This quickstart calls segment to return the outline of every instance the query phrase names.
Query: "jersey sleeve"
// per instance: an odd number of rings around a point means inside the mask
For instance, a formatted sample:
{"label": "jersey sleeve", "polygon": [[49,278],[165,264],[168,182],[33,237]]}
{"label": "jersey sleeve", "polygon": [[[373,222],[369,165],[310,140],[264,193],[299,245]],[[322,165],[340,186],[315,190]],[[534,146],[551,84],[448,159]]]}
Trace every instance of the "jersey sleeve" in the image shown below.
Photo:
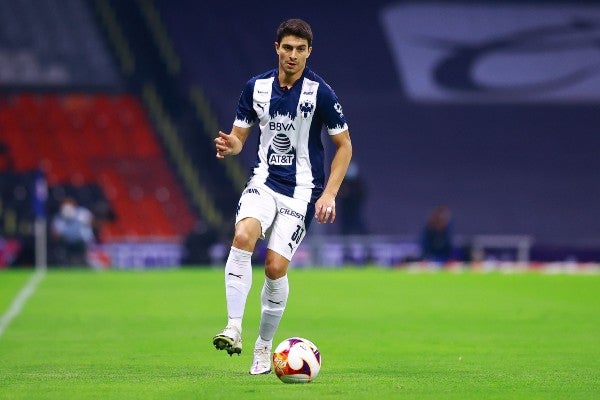
{"label": "jersey sleeve", "polygon": [[334,91],[329,85],[321,85],[318,95],[319,95],[318,102],[318,112],[326,128],[329,135],[335,135],[348,130],[348,125],[342,110],[342,107]]}
{"label": "jersey sleeve", "polygon": [[242,92],[240,96],[235,116],[234,125],[239,127],[246,128],[253,126],[257,121],[258,118],[253,106],[254,81],[252,80],[247,83]]}

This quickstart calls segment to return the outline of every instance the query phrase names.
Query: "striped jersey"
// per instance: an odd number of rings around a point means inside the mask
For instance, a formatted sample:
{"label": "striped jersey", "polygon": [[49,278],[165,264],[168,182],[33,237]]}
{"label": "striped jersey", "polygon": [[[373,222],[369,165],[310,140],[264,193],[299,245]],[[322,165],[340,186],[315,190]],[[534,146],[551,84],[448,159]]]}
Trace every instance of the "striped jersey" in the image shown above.
{"label": "striped jersey", "polygon": [[276,192],[310,202],[315,202],[322,193],[325,179],[324,158],[324,149],[321,137],[321,132],[324,126],[329,135],[336,135],[348,129],[342,108],[334,91],[323,79],[306,67],[301,77],[290,89],[282,88],[278,81],[278,69],[274,69],[252,78],[247,83],[241,94],[238,105],[234,125],[245,129],[259,123],[260,133],[256,163],[252,170],[250,181],[263,183]]}

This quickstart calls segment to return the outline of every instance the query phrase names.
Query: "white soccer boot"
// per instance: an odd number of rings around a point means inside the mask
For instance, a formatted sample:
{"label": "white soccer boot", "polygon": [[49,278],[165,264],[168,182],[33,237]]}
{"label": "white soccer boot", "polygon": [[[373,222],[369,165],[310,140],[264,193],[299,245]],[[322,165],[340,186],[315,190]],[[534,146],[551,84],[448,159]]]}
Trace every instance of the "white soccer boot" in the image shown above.
{"label": "white soccer boot", "polygon": [[234,353],[240,355],[242,350],[242,340],[240,331],[237,327],[228,325],[222,332],[213,337],[213,343],[216,349],[221,350],[226,350],[231,357]]}
{"label": "white soccer boot", "polygon": [[268,374],[271,372],[271,347],[262,343],[256,343],[254,350],[254,355],[252,365],[249,372],[251,375]]}

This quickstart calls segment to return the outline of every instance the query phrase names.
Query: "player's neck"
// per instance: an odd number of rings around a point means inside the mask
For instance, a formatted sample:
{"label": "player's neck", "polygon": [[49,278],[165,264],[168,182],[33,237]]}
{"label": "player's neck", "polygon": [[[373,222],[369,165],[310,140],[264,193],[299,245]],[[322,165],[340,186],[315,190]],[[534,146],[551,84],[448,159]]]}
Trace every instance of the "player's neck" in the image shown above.
{"label": "player's neck", "polygon": [[279,70],[278,78],[280,87],[290,89],[301,77],[303,75],[304,69],[301,70],[294,74],[286,74],[284,70]]}

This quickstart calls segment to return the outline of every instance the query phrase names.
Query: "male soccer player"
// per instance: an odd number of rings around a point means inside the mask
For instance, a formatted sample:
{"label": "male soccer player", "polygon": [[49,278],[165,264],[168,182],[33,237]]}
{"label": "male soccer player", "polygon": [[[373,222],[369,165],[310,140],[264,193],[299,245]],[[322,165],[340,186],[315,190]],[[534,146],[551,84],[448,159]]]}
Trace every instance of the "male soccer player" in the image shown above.
{"label": "male soccer player", "polygon": [[[287,272],[289,264],[314,217],[319,223],[333,222],[336,216],[335,199],[352,156],[352,147],[346,121],[336,95],[329,85],[305,65],[311,53],[313,36],[310,25],[299,19],[290,19],[281,23],[277,31],[275,50],[278,56],[278,67],[250,79],[242,91],[232,129],[229,134],[220,131],[215,141],[217,159],[240,153],[255,123],[259,123],[260,133],[256,163],[238,204],[233,242],[225,267],[225,286],[228,320],[226,328],[212,339],[215,347],[230,354],[240,354],[242,349],[242,321],[246,301],[252,282],[251,257],[258,239],[269,236],[265,264],[265,279],[261,294],[261,319],[250,374],[265,374],[271,372],[271,355],[272,341],[285,309],[289,291]],[[321,132],[324,126],[335,147],[329,177],[325,183],[324,154]]]}

